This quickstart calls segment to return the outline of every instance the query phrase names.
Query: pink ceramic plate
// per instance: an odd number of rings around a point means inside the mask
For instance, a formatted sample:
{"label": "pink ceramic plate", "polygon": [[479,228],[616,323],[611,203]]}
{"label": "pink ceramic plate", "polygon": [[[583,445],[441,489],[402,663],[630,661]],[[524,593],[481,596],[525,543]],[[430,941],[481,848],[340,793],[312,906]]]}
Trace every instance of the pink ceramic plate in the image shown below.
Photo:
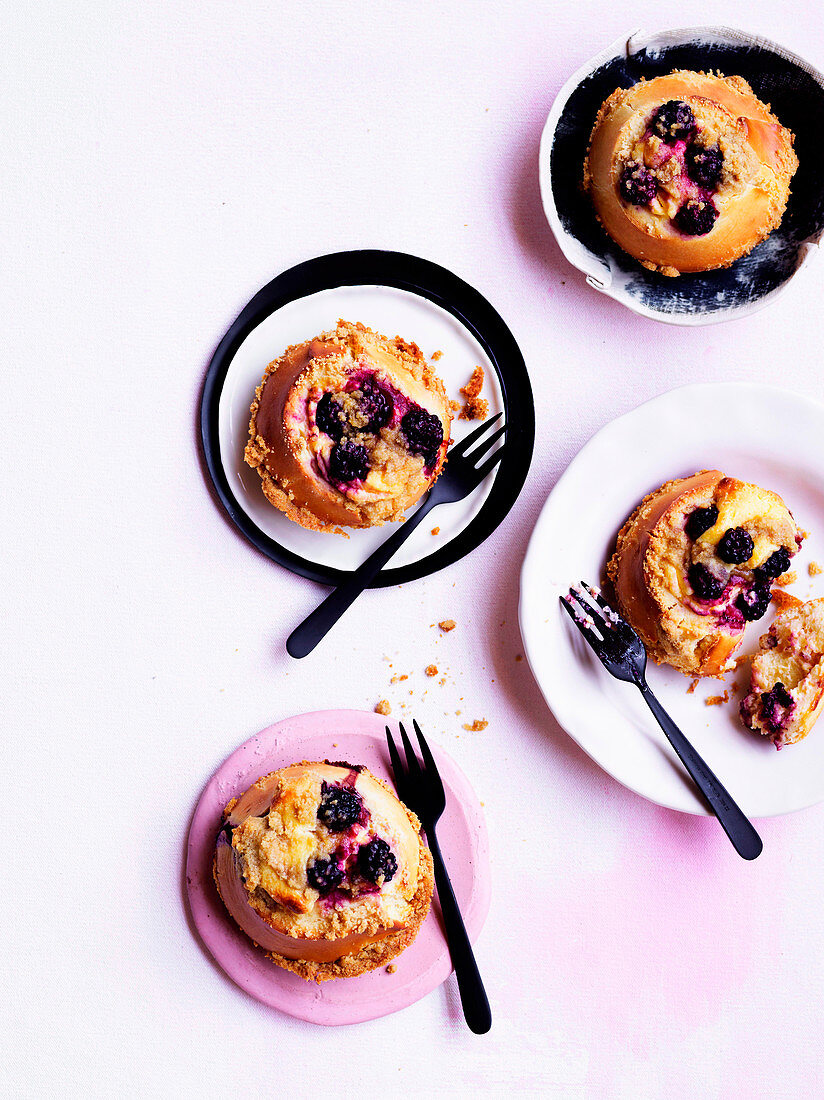
{"label": "pink ceramic plate", "polygon": [[[397,969],[392,975],[382,969],[357,977],[314,984],[276,966],[230,921],[211,879],[214,847],[224,805],[262,775],[301,760],[345,760],[366,765],[377,777],[392,781],[385,737],[386,719],[377,714],[354,711],[323,711],[292,717],[268,727],[239,747],[220,767],[203,792],[192,820],[187,847],[187,885],[192,916],[201,938],[220,966],[241,988],[261,1002],[300,1019],[324,1025],[357,1023],[387,1015],[410,1005],[436,988],[450,975],[452,968],[436,902],[412,945],[394,961]],[[488,839],[478,800],[456,763],[432,745],[447,795],[447,808],[438,826],[439,840],[470,938],[476,939],[489,909],[490,891]]]}

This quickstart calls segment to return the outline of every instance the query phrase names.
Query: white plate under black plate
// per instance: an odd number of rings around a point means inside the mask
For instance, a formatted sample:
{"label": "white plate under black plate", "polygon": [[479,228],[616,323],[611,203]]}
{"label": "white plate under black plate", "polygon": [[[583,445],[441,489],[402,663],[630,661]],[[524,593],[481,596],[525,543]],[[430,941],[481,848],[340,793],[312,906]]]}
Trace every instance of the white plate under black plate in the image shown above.
{"label": "white plate under black plate", "polygon": [[[503,411],[507,427],[505,455],[497,468],[467,500],[439,507],[411,536],[371,586],[383,587],[423,577],[457,561],[479,545],[500,524],[516,500],[528,472],[534,441],[534,406],[526,365],[512,334],[498,313],[477,291],[445,269],[428,261],[401,253],[367,250],[332,254],[305,262],[279,275],[251,300],[220,342],[207,372],[201,403],[201,433],[208,470],[223,507],[244,536],[272,560],[301,575],[325,584],[338,584],[390,535],[393,526],[348,531],[349,537],[305,530],[274,509],[264,497],[258,473],[244,464],[243,452],[248,436],[249,406],[266,366],[290,345],[335,326],[339,318],[360,322],[391,337],[397,334],[418,344],[428,359],[436,350],[444,353],[435,366],[451,398],[456,398],[477,363],[485,369],[484,397],[490,402],[490,414]],[[456,442],[478,426],[477,422],[454,420],[451,433]]]}
{"label": "white plate under black plate", "polygon": [[[566,258],[586,275],[589,285],[617,300],[639,314],[672,324],[699,325],[747,315],[770,302],[817,250],[824,226],[824,76],[806,61],[771,41],[727,27],[693,27],[650,34],[640,30],[618,39],[579,69],[561,89],[552,107],[541,142],[540,175],[542,198],[548,221]],[[799,168],[792,181],[792,194],[782,223],[767,240],[726,269],[671,277],[648,271],[619,248],[601,228],[580,185],[589,138],[602,101],[616,89],[675,70],[717,71],[746,78],[759,98],[770,105],[780,121],[794,132]]]}

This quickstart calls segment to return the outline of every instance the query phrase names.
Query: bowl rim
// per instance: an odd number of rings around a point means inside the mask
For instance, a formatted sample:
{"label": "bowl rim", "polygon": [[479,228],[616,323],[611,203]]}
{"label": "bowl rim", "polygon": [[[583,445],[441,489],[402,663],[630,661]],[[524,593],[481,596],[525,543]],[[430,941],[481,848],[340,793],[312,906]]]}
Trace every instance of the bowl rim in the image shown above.
{"label": "bowl rim", "polygon": [[805,59],[770,39],[725,25],[702,25],[651,31],[638,27],[629,34],[621,35],[576,69],[554,97],[539,143],[539,187],[545,215],[558,245],[567,261],[586,276],[586,283],[637,314],[662,323],[683,327],[717,324],[747,316],[765,307],[785,291],[792,280],[818,251],[824,227],[815,235],[800,244],[796,267],[781,284],[763,296],[729,310],[712,313],[662,313],[625,294],[613,279],[604,280],[604,265],[594,263],[589,249],[571,247],[570,241],[580,242],[561,225],[552,185],[551,156],[558,124],[570,97],[584,79],[606,62],[628,53],[635,40],[662,40],[674,45],[710,35],[736,43],[753,45],[770,51],[798,67],[815,79],[824,91],[824,74]]}

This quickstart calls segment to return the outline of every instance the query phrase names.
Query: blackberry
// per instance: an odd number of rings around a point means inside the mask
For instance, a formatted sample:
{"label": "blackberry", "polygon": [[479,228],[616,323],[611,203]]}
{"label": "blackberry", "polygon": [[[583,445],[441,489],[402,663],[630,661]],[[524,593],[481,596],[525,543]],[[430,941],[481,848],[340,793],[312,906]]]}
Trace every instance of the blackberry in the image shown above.
{"label": "blackberry", "polygon": [[306,874],[309,885],[316,889],[322,895],[326,895],[343,881],[343,871],[340,864],[332,859],[318,859],[313,863],[307,866]]}
{"label": "blackberry", "polygon": [[428,412],[418,405],[414,405],[406,412],[401,421],[401,428],[406,438],[409,449],[413,454],[422,455],[427,466],[433,466],[444,437],[442,422],[438,416]]}
{"label": "blackberry", "polygon": [[397,861],[386,842],[380,838],[374,838],[365,845],[361,846],[358,853],[358,869],[363,877],[369,882],[378,885],[391,881],[397,871]]}
{"label": "blackberry", "polygon": [[698,199],[689,199],[678,210],[673,220],[677,228],[684,234],[690,236],[707,235],[712,229],[718,216],[718,211],[711,202]]}
{"label": "blackberry", "polygon": [[787,548],[781,547],[772,554],[763,564],[760,568],[767,577],[772,578],[777,578],[789,569],[791,561],[791,557]]}
{"label": "blackberry", "polygon": [[698,185],[707,189],[714,188],[720,180],[723,164],[723,156],[718,146],[706,147],[696,142],[688,146],[685,153],[685,165],[689,178]]}
{"label": "blackberry", "polygon": [[336,444],[332,449],[329,460],[329,472],[332,479],[338,482],[345,483],[363,479],[367,476],[370,467],[368,451],[364,446],[357,444],[350,440],[345,440]]}
{"label": "blackberry", "polygon": [[705,564],[695,563],[688,568],[688,580],[696,596],[702,600],[715,600],[721,596],[727,586],[727,578],[716,576]]}
{"label": "blackberry", "polygon": [[651,130],[665,142],[672,143],[686,139],[695,128],[696,124],[694,115],[688,104],[677,100],[670,100],[661,105],[653,115],[650,125]]}
{"label": "blackberry", "polygon": [[716,524],[719,515],[718,508],[714,505],[709,506],[697,508],[691,512],[686,521],[685,530],[688,536],[694,541]]}
{"label": "blackberry", "polygon": [[363,431],[376,433],[390,421],[394,408],[394,404],[391,397],[382,389],[373,382],[367,381],[360,386],[362,394],[360,401],[360,412],[366,421]]}
{"label": "blackberry", "polygon": [[630,162],[624,167],[619,184],[620,194],[625,201],[633,205],[640,206],[647,205],[655,198],[657,191],[657,182],[651,172],[642,165],[636,162]]}
{"label": "blackberry", "polygon": [[736,599],[736,606],[741,612],[745,620],[754,621],[763,617],[769,606],[772,596],[771,590],[768,583],[762,583],[760,578],[756,577],[756,582],[752,587],[741,592]]}
{"label": "blackberry", "polygon": [[752,537],[741,527],[735,527],[727,530],[718,543],[717,552],[721,560],[729,564],[739,564],[748,561],[752,556],[754,549],[754,543]]}
{"label": "blackberry", "polygon": [[772,689],[761,694],[760,717],[765,726],[773,733],[778,733],[782,729],[795,706],[794,701],[782,682],[777,682]]}
{"label": "blackberry", "polygon": [[317,811],[317,818],[331,832],[336,833],[343,832],[359,821],[363,808],[363,804],[359,794],[349,787],[331,786],[323,782],[322,787],[322,799]]}
{"label": "blackberry", "polygon": [[336,441],[340,441],[347,425],[346,417],[340,404],[334,397],[331,392],[325,392],[317,405],[315,417],[318,428]]}

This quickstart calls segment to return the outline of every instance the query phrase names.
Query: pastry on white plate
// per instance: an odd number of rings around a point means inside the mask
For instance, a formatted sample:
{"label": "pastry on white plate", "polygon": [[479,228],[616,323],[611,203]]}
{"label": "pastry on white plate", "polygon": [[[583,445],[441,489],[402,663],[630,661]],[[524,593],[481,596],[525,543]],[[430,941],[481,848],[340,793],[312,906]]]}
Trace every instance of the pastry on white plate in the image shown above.
{"label": "pastry on white plate", "polygon": [[335,329],[290,347],[268,365],[252,402],[245,462],[258,471],[267,501],[293,521],[310,530],[328,532],[343,527],[366,528],[399,519],[435,483],[444,465],[453,414],[442,382],[416,345],[397,336],[391,340],[360,324],[340,321]]}
{"label": "pastry on white plate", "polygon": [[804,538],[782,498],[773,492],[725,475],[719,470],[706,470],[665,483],[642,501],[619,531],[616,547],[607,567],[621,613],[641,637],[650,656],[658,663],[665,663],[690,676],[721,676],[731,668],[747,622],[761,618],[771,602],[771,583],[786,573]]}
{"label": "pastry on white plate", "polygon": [[759,643],[759,648],[752,661],[750,690],[741,705],[741,717],[747,727],[772,739],[777,748],[796,743],[808,735],[824,708],[824,599],[816,599],[781,611]]}

